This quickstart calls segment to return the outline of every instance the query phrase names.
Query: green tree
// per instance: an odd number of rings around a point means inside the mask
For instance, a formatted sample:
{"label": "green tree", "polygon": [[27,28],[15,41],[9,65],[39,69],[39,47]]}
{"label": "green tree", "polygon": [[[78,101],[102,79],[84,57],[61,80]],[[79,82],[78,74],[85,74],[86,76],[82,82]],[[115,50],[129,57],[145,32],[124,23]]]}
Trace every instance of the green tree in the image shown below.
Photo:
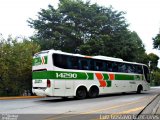
{"label": "green tree", "polygon": [[160,34],[156,34],[158,35],[154,38],[153,39],[153,48],[160,50]]}
{"label": "green tree", "polygon": [[38,32],[31,38],[40,44],[42,49],[59,49],[63,51],[70,52],[75,53],[73,52],[78,52],[82,54],[93,55],[102,55],[115,57],[119,57],[125,60],[132,61],[141,62],[145,62],[146,56],[144,46],[141,40],[136,32],[132,32],[127,29],[128,25],[125,19],[124,15],[125,13],[121,11],[120,12],[115,10],[111,7],[103,7],[96,4],[90,4],[90,2],[85,2],[85,3],[80,0],[60,0],[59,4],[58,9],[54,9],[54,7],[49,4],[48,9],[42,9],[38,14],[38,19],[29,19],[28,24]]}
{"label": "green tree", "polygon": [[127,29],[128,23],[127,25],[123,16],[123,12],[114,11],[112,7],[109,8],[101,7],[96,4],[91,5],[89,2],[83,3],[82,1],[78,0],[79,1],[73,0],[61,0],[58,9],[54,9],[54,7],[50,5],[49,4],[48,9],[42,9],[38,14],[38,19],[35,20],[31,19],[28,21],[30,26],[36,30],[37,34],[34,36],[37,41],[41,44],[43,50],[44,49],[52,49],[50,48],[58,49],[62,49],[63,51],[74,52],[77,48],[78,50],[79,46],[84,44],[89,41],[99,40],[104,39],[108,40],[109,37],[114,36],[115,33],[119,34],[119,31],[123,31]]}
{"label": "green tree", "polygon": [[159,86],[160,84],[160,79],[159,81],[160,75],[160,69],[158,68],[155,72],[154,70],[152,74],[152,78],[151,85],[154,86]]}
{"label": "green tree", "polygon": [[152,71],[158,69],[157,67],[159,58],[156,54],[152,53],[151,53],[149,54],[148,55],[148,59],[150,62],[150,70]]}
{"label": "green tree", "polygon": [[[30,90],[31,90],[32,78],[31,76],[32,72],[32,57],[34,53],[40,50],[40,46],[37,44],[30,41],[25,38],[12,38],[10,35],[7,40],[3,39],[0,39],[0,67],[1,65],[0,74],[0,95],[20,95],[25,89]],[[21,43],[17,41],[20,39]]]}

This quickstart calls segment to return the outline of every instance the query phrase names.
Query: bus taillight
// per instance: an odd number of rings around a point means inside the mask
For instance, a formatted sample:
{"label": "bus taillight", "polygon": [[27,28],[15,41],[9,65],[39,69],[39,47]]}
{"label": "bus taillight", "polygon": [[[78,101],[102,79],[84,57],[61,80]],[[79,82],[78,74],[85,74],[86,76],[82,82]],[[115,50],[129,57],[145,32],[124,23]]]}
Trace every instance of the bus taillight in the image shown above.
{"label": "bus taillight", "polygon": [[47,80],[47,87],[51,87],[51,81],[49,80]]}

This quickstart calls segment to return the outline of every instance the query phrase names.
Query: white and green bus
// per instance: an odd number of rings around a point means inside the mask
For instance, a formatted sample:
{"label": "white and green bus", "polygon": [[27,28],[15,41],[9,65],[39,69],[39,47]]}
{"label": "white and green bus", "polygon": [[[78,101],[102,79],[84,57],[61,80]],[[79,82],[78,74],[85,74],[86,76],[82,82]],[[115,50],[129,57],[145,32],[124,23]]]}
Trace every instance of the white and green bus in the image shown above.
{"label": "white and green bus", "polygon": [[33,59],[32,68],[32,92],[39,96],[56,96],[67,97],[74,96],[81,99],[88,97],[92,98],[102,94],[125,92],[129,92],[134,91],[141,94],[141,91],[146,91],[150,89],[149,83],[150,85],[149,71],[148,67],[144,64],[132,62],[123,61],[122,59],[102,56],[88,56],[77,54],[73,54],[64,52],[57,50],[45,50],[47,51],[42,51],[34,55]]}

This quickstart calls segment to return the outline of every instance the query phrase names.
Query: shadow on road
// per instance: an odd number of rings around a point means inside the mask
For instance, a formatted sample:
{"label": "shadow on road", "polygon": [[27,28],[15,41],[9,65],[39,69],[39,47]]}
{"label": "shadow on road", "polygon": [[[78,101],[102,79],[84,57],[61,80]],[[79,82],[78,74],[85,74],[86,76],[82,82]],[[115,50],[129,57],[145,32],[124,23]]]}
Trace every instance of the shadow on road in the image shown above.
{"label": "shadow on road", "polygon": [[[84,100],[94,99],[93,100],[95,99],[98,100],[96,99],[107,98],[108,100],[113,99],[114,99],[114,96],[116,99],[118,95],[119,97],[126,96],[130,96],[134,95],[141,96],[149,94],[150,93],[145,92],[140,94],[138,94],[134,92],[129,92],[131,93],[115,93],[109,94],[99,95],[98,97],[94,98],[89,98],[83,99],[80,101]],[[45,103],[49,102],[47,103],[52,102],[56,102],[54,103],[61,102],[76,101],[79,101],[79,100],[73,97],[68,98],[56,97],[46,97],[45,99],[37,101],[35,102],[47,102]]]}

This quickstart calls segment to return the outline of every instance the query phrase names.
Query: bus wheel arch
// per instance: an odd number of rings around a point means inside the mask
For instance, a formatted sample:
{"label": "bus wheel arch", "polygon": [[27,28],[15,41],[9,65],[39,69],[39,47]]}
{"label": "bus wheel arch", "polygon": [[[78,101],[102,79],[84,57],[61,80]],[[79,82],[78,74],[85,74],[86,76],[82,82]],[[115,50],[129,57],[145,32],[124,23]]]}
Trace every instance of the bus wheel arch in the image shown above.
{"label": "bus wheel arch", "polygon": [[98,96],[99,94],[99,90],[98,86],[94,85],[92,86],[91,86],[88,92],[88,96],[91,98],[94,98]]}
{"label": "bus wheel arch", "polygon": [[136,93],[140,94],[142,92],[143,88],[143,87],[140,83],[137,88],[137,89]]}
{"label": "bus wheel arch", "polygon": [[79,99],[83,99],[87,97],[87,88],[84,86],[79,86],[76,90],[76,98]]}

